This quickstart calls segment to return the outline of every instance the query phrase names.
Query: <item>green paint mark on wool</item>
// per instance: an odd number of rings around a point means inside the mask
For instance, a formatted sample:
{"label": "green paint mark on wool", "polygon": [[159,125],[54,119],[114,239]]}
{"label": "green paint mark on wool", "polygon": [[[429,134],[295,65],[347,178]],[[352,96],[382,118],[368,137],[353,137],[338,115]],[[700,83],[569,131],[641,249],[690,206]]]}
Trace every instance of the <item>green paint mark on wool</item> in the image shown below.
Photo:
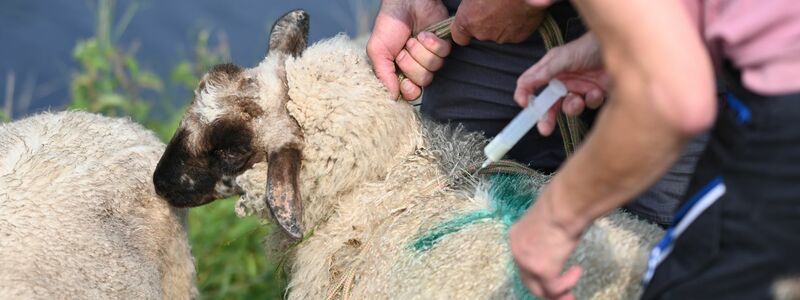
{"label": "green paint mark on wool", "polygon": [[545,180],[536,180],[528,176],[513,174],[497,174],[492,176],[490,189],[490,193],[495,217],[505,225],[509,227],[521,217],[530,206],[538,195],[538,189]]}
{"label": "green paint mark on wool", "polygon": [[484,210],[477,211],[462,215],[442,223],[435,227],[426,234],[420,237],[413,243],[412,248],[417,251],[424,251],[429,249],[435,245],[440,239],[447,235],[458,231],[464,227],[477,221],[484,219],[490,218],[494,215],[491,212]]}
{"label": "green paint mark on wool", "polygon": [[480,220],[487,219],[495,219],[509,227],[520,217],[522,216],[537,195],[539,181],[525,175],[507,174],[496,174],[491,176],[489,194],[492,201],[490,210],[479,210],[461,215],[437,225],[412,243],[412,248],[417,251],[424,251],[429,249],[444,237]]}
{"label": "green paint mark on wool", "polygon": [[[490,180],[489,196],[492,201],[490,210],[480,210],[464,214],[439,224],[415,240],[411,248],[421,253],[431,248],[444,237],[478,221],[486,219],[495,219],[505,225],[506,230],[523,215],[538,195],[539,189],[547,181],[547,176],[535,177],[518,174],[493,174]],[[512,262],[510,269],[512,276],[514,293],[518,299],[531,300],[538,299],[528,291],[522,282],[516,267]]]}
{"label": "green paint mark on wool", "polygon": [[[533,202],[538,195],[538,189],[544,182],[539,182],[532,178],[522,175],[511,175],[502,174],[493,176],[490,192],[497,218],[505,225],[507,229],[523,215]],[[508,271],[512,274],[513,286],[513,292],[517,299],[524,300],[537,300],[538,298],[531,294],[522,282],[516,265],[512,262]]]}
{"label": "green paint mark on wool", "polygon": [[529,176],[514,174],[493,174],[490,180],[489,196],[492,201],[490,210],[480,210],[467,213],[446,221],[434,227],[426,233],[417,238],[411,247],[418,252],[428,250],[444,237],[480,220],[487,219],[494,219],[509,227],[522,216],[538,194],[538,188],[544,183],[544,179],[538,180]]}

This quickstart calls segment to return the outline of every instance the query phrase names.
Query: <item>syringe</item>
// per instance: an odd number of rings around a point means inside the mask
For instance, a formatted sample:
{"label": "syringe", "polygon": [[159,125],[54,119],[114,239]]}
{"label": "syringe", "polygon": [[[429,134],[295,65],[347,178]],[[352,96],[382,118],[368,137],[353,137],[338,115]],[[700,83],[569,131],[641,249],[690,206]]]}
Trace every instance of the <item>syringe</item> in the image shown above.
{"label": "syringe", "polygon": [[529,105],[525,108],[483,149],[487,159],[480,168],[485,168],[490,164],[499,160],[535,125],[557,100],[566,95],[567,90],[563,83],[556,79],[552,79],[547,86],[538,96],[529,96]]}

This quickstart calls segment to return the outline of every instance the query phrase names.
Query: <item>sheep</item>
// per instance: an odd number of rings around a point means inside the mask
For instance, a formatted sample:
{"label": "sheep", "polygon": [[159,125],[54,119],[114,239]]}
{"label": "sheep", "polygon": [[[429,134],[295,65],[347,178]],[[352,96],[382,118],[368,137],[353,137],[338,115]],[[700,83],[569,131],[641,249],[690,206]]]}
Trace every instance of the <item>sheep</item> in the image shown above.
{"label": "sheep", "polygon": [[186,209],[172,207],[155,193],[150,176],[165,146],[149,131],[129,120],[110,118],[83,112],[43,113],[0,126],[0,267],[0,298],[17,299],[189,299],[198,296],[194,281],[195,269],[185,228]]}
{"label": "sheep", "polygon": [[[507,243],[507,228],[548,179],[547,175],[474,177],[463,173],[467,167],[481,162],[481,148],[486,142],[482,135],[424,121],[408,103],[394,101],[375,77],[364,50],[342,35],[319,42],[305,49],[309,18],[303,11],[292,11],[280,18],[272,28],[267,56],[255,68],[245,69],[231,64],[213,67],[202,79],[176,135],[172,139],[154,174],[155,190],[177,206],[196,206],[234,194],[242,195],[236,209],[239,214],[255,213],[272,219],[281,228],[264,242],[271,253],[290,251],[289,299],[354,298],[384,299],[389,298],[433,299],[457,296],[470,299],[531,297],[518,281]],[[645,269],[646,256],[663,231],[659,227],[620,211],[596,221],[585,233],[570,262],[584,266],[584,277],[575,292],[579,299],[629,299],[641,292],[639,281]],[[496,184],[518,186],[510,197],[526,203],[502,204],[507,195],[497,195]],[[506,211],[504,206],[516,207],[516,211]]]}
{"label": "sheep", "polygon": [[778,280],[774,282],[771,288],[772,295],[774,299],[781,300],[800,299],[800,277],[794,276],[796,277],[783,278]]}

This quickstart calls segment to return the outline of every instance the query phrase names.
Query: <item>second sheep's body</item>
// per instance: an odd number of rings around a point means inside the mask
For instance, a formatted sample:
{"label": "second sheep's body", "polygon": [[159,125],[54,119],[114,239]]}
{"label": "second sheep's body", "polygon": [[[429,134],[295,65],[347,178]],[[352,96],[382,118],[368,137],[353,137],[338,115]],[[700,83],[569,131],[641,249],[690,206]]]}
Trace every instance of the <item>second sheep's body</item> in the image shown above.
{"label": "second sheep's body", "polygon": [[195,270],[185,226],[186,209],[170,207],[166,201],[155,194],[150,174],[165,146],[153,133],[129,120],[115,119],[82,112],[41,113],[40,114],[0,126],[0,299],[191,299],[197,296],[194,280]]}

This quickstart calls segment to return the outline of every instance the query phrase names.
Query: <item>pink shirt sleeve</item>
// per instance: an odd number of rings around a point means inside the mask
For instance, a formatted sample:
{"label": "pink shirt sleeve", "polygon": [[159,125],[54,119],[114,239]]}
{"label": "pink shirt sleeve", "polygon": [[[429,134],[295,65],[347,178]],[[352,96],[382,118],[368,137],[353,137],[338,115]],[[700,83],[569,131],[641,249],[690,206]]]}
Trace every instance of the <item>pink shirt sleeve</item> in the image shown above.
{"label": "pink shirt sleeve", "polygon": [[742,71],[742,78],[744,85],[755,92],[770,95],[800,92],[800,1],[794,0],[684,0],[690,15],[695,20],[711,51],[712,55],[717,63],[725,59],[729,60]]}

